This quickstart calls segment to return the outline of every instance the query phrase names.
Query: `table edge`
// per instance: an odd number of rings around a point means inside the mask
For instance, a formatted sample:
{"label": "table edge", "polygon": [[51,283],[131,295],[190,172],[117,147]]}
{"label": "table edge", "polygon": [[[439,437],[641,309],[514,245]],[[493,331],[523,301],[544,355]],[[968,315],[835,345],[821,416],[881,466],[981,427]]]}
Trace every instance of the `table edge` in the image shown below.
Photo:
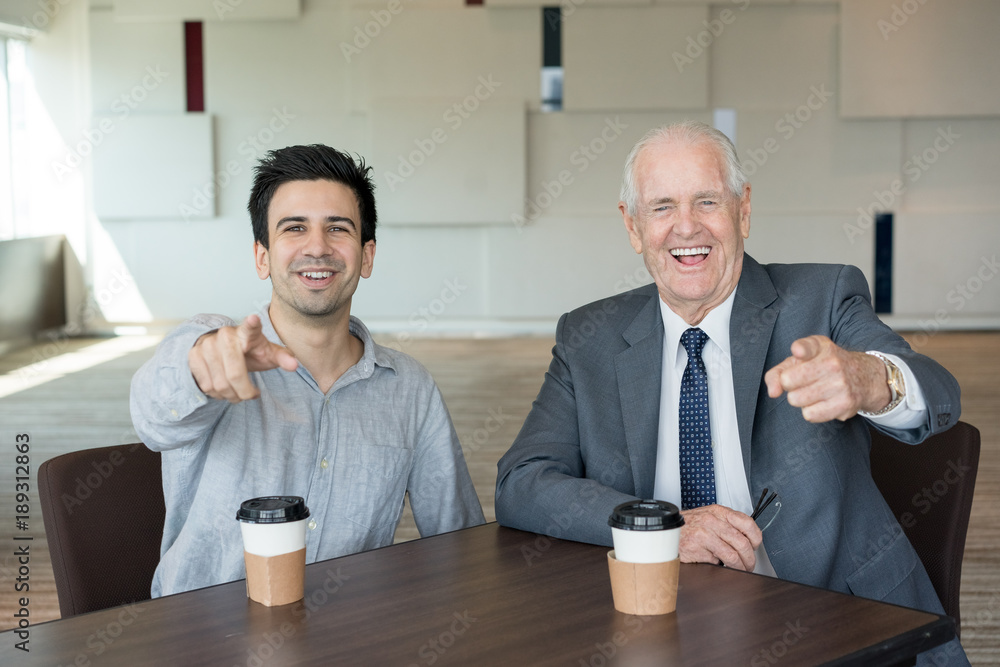
{"label": "table edge", "polygon": [[823,667],[857,666],[874,667],[885,665],[896,665],[905,660],[913,658],[912,647],[915,642],[919,647],[918,654],[943,645],[957,638],[954,619],[945,615],[937,615],[936,619],[925,625],[911,630],[876,645],[867,647],[833,661],[824,663]]}

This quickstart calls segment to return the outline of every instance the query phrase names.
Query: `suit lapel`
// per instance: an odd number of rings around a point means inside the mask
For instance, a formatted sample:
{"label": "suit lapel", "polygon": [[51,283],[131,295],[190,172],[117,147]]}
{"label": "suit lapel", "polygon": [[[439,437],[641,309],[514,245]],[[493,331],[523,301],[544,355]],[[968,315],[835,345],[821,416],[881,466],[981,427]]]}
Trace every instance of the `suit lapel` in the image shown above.
{"label": "suit lapel", "polygon": [[765,371],[764,367],[772,333],[779,311],[776,307],[768,307],[777,299],[777,294],[769,277],[761,265],[748,255],[744,255],[744,264],[733,307],[730,325],[730,342],[736,410],[742,455],[748,481],[751,473],[751,442],[756,407]]}
{"label": "suit lapel", "polygon": [[630,347],[615,356],[615,365],[627,446],[631,463],[636,495],[642,498],[651,498],[653,493],[658,436],[663,337],[662,319],[659,310],[659,300],[654,286],[651,298],[622,334]]}

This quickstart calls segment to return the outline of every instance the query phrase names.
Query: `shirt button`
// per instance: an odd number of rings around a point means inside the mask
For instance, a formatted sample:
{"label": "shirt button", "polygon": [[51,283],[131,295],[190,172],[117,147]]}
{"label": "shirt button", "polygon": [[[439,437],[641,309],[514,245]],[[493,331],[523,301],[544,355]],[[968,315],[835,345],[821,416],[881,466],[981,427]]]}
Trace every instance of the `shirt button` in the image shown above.
{"label": "shirt button", "polygon": [[323,458],[320,464],[321,469],[326,469],[328,466],[328,462],[326,458]]}
{"label": "shirt button", "polygon": [[310,520],[308,524],[308,528],[311,530],[315,529],[317,525],[315,520]]}
{"label": "shirt button", "polygon": [[171,409],[171,415],[174,417],[178,417],[178,413],[176,409]]}

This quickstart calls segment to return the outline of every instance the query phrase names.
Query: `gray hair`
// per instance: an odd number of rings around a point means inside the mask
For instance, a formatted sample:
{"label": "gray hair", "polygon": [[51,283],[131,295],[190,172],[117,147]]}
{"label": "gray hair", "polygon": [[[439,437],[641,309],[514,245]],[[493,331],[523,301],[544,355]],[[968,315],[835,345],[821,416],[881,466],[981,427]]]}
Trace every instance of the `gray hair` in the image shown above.
{"label": "gray hair", "polygon": [[650,130],[635,144],[628,156],[624,168],[620,196],[620,200],[626,204],[629,215],[635,217],[638,209],[638,195],[635,176],[635,164],[641,152],[651,144],[662,141],[678,140],[693,144],[707,142],[716,148],[722,158],[728,188],[733,197],[740,198],[748,181],[748,177],[742,167],[733,144],[725,134],[710,126],[700,122],[688,120]]}

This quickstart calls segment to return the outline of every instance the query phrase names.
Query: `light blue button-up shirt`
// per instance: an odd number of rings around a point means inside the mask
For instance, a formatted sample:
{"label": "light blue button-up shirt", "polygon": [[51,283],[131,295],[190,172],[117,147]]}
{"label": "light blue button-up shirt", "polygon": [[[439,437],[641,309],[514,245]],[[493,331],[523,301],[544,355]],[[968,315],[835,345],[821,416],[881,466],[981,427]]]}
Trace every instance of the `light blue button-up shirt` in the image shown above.
{"label": "light blue button-up shirt", "polygon": [[[265,495],[295,495],[304,497],[311,513],[306,538],[307,563],[392,544],[407,492],[420,536],[427,536],[484,523],[484,517],[447,409],[430,374],[409,355],[375,344],[361,320],[351,317],[350,331],[365,344],[362,359],[342,375],[325,395],[302,364],[294,373],[278,369],[249,374],[262,396],[236,404],[206,397],[197,387],[187,364],[188,351],[202,334],[236,322],[221,315],[198,315],[168,335],[131,381],[131,412],[136,431],[150,449],[161,452],[166,515],[160,560],[152,584],[153,598],[245,578],[241,532],[235,516],[242,500]],[[264,308],[260,314],[263,333],[270,341],[281,344]]]}

